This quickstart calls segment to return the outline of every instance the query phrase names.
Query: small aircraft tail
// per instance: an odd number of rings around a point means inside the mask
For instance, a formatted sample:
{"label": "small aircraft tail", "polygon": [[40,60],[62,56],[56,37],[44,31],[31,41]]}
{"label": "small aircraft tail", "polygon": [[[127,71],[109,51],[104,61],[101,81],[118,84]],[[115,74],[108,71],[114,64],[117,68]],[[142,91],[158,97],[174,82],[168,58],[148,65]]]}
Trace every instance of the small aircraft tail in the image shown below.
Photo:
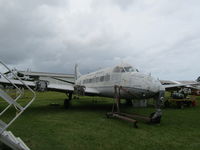
{"label": "small aircraft tail", "polygon": [[78,67],[78,64],[76,64],[75,67],[75,80],[76,80],[81,76],[81,72],[80,74]]}

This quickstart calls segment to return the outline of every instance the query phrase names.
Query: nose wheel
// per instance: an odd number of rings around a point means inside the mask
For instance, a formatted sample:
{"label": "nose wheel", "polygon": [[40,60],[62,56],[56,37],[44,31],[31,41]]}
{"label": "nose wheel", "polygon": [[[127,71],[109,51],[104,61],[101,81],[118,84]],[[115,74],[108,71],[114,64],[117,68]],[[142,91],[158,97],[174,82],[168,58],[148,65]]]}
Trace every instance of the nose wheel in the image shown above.
{"label": "nose wheel", "polygon": [[149,117],[150,119],[150,123],[157,124],[159,124],[161,122],[162,112],[161,107],[163,104],[164,98],[164,94],[165,92],[164,91],[160,91],[156,97],[155,96],[156,103],[155,108],[156,106],[156,112],[151,113]]}
{"label": "nose wheel", "polygon": [[150,119],[150,123],[155,124],[159,124],[161,121],[161,117],[163,116],[159,115],[156,115],[156,112],[152,112],[154,113],[151,113],[149,117]]}

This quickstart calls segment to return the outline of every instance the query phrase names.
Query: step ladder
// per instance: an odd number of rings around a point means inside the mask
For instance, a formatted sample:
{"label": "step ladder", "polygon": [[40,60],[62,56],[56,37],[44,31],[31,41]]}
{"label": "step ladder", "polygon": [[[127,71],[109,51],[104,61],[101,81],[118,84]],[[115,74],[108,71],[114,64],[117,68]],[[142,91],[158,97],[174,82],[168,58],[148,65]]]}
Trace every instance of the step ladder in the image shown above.
{"label": "step ladder", "polygon": [[23,81],[11,70],[1,61],[0,60],[0,65],[1,65],[7,70],[19,81],[20,81],[23,86],[24,87],[28,89],[32,94],[32,97],[30,101],[26,103],[26,105],[25,106],[19,105],[21,104],[17,102],[19,99],[23,97],[24,93],[24,91],[22,90],[7,77],[4,73],[0,72],[0,76],[7,80],[8,81],[7,83],[12,86],[16,88],[18,95],[17,94],[16,98],[13,98],[6,93],[6,92],[1,89],[0,90],[0,97],[8,103],[8,104],[0,113],[0,117],[7,112],[8,112],[7,110],[13,105],[17,112],[15,116],[8,121],[6,121],[6,122],[0,119],[0,141],[2,142],[11,148],[15,150],[31,150],[26,145],[19,137],[15,137],[11,131],[7,131],[7,129],[24,111],[25,109],[29,107],[31,103],[35,100],[36,96],[35,92],[27,85],[26,85],[24,81]]}

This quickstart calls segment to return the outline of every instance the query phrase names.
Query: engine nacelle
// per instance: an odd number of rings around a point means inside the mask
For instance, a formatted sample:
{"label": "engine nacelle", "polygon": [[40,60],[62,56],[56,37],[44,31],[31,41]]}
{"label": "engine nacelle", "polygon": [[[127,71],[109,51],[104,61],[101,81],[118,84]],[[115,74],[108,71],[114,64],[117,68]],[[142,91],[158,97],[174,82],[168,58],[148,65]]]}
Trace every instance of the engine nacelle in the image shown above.
{"label": "engine nacelle", "polygon": [[49,82],[44,80],[38,80],[40,81],[36,81],[35,86],[36,84],[35,89],[37,91],[43,92],[48,90],[47,89]]}
{"label": "engine nacelle", "polygon": [[74,85],[74,94],[80,95],[83,96],[85,95],[85,86],[76,85],[75,87]]}

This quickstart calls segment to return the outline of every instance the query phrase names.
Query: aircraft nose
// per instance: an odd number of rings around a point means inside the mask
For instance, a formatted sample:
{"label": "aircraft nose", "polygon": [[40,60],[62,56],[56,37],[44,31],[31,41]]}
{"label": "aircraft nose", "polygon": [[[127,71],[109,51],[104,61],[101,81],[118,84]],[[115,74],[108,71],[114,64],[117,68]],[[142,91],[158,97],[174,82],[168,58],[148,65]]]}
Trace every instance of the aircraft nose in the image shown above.
{"label": "aircraft nose", "polygon": [[145,90],[153,93],[157,93],[161,91],[162,86],[159,80],[157,79],[156,79],[150,75],[145,74],[141,73],[136,73],[138,74],[132,74],[132,78],[130,83],[136,88],[144,89]]}
{"label": "aircraft nose", "polygon": [[159,80],[154,78],[150,76],[147,77],[148,84],[148,88],[151,92],[155,92],[155,93],[159,92],[162,88],[162,86]]}

